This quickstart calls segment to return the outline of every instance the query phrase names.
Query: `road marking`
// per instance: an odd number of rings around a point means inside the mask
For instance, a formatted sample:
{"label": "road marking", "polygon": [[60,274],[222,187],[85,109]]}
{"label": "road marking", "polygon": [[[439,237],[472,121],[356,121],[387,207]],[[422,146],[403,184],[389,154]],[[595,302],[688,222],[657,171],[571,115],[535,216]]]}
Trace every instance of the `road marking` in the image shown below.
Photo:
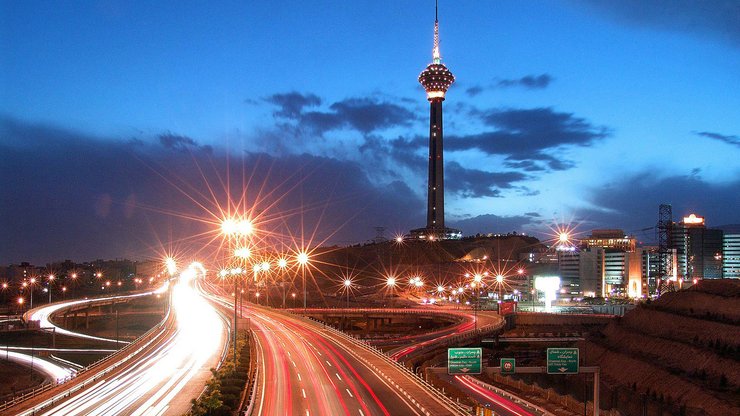
{"label": "road marking", "polygon": [[331,366],[333,365],[327,360],[325,360],[328,365]]}
{"label": "road marking", "polygon": [[342,380],[338,373],[335,373],[336,376],[341,382]]}
{"label": "road marking", "polygon": [[297,373],[297,377],[299,382],[302,381],[300,373]]}
{"label": "road marking", "polygon": [[306,411],[306,416],[310,416],[309,410],[307,408]]}
{"label": "road marking", "polygon": [[305,400],[306,396],[305,389],[302,389],[302,395]]}
{"label": "road marking", "polygon": [[297,366],[295,362],[296,361],[291,360],[292,364],[294,367],[295,368],[297,368]]}
{"label": "road marking", "polygon": [[360,415],[360,416],[364,416],[364,414],[361,409],[358,409],[358,411]]}
{"label": "road marking", "polygon": [[350,397],[354,397],[350,391],[348,390],[350,389],[345,389],[350,396]]}

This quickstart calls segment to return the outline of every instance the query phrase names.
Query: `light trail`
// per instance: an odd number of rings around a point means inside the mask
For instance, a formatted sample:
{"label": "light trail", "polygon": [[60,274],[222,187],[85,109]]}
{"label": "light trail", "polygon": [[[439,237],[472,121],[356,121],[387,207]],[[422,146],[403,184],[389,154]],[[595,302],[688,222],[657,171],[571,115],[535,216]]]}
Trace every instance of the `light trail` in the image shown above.
{"label": "light trail", "polygon": [[62,367],[44,359],[30,355],[6,350],[4,354],[0,353],[0,358],[5,358],[10,361],[15,362],[24,366],[30,367],[34,370],[44,373],[57,382],[59,382],[74,375],[75,371],[69,368]]}
{"label": "light trail", "polygon": [[497,406],[505,410],[510,416],[536,416],[532,413],[527,411],[511,401],[497,394],[474,383],[467,379],[467,376],[455,376],[455,380],[465,387],[469,390],[483,397]]}
{"label": "light trail", "polygon": [[42,415],[87,415],[91,416],[124,414],[133,416],[178,415],[186,413],[190,407],[190,399],[196,397],[211,375],[209,370],[221,354],[221,347],[226,339],[225,324],[210,304],[194,290],[193,285],[197,272],[192,268],[183,272],[172,290],[171,298],[176,324],[176,328],[171,328],[164,342],[147,351],[132,364],[108,376],[105,381],[87,389],[78,395]]}
{"label": "light trail", "polygon": [[[118,342],[114,339],[93,336],[67,330],[54,324],[50,319],[51,315],[60,310],[69,308],[78,305],[96,303],[119,299],[128,299],[159,294],[167,290],[165,285],[163,287],[155,291],[148,292],[130,295],[91,299],[63,302],[39,308],[31,312],[29,316],[29,320],[34,320],[39,321],[41,328],[54,328],[55,333],[76,337],[100,341],[113,342]],[[120,341],[125,345],[127,342]]]}

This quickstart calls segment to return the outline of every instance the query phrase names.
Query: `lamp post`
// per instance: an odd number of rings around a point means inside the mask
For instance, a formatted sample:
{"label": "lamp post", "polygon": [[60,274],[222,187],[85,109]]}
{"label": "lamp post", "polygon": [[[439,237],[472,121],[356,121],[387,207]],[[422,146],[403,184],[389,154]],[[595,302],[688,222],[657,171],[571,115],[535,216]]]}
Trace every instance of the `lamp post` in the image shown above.
{"label": "lamp post", "polygon": [[51,304],[52,302],[52,290],[53,282],[55,278],[55,276],[54,274],[50,274],[48,277],[48,285],[49,299],[48,303]]}
{"label": "lamp post", "polygon": [[302,280],[303,288],[303,308],[305,313],[307,306],[307,291],[305,275],[305,267],[309,260],[308,255],[304,250],[297,255],[297,261],[301,269]]}
{"label": "lamp post", "polygon": [[287,266],[287,261],[285,258],[281,257],[278,261],[278,266],[280,270],[281,275],[282,297],[282,308],[285,309],[286,305],[286,290],[285,273],[285,269]]}
{"label": "lamp post", "polygon": [[477,331],[477,318],[478,310],[480,307],[480,285],[482,284],[482,280],[483,276],[479,273],[475,273],[473,280],[474,280],[472,286],[474,290],[473,294],[474,293],[476,297],[476,301],[474,309],[474,319],[475,325],[474,327]]}
{"label": "lamp post", "polygon": [[34,286],[36,282],[36,278],[35,277],[31,277],[29,281],[30,281],[29,287],[30,293],[30,308],[28,309],[33,309],[33,298]]}

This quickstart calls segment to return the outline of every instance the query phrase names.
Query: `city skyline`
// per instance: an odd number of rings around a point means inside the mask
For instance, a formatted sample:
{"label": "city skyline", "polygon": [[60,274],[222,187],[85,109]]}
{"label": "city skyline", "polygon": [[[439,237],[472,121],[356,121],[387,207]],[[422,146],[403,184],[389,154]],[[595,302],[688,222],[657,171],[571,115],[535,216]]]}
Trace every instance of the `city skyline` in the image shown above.
{"label": "city skyline", "polygon": [[[113,2],[97,5],[71,5],[61,10],[41,3],[2,4],[2,46],[0,118],[0,171],[5,190],[0,200],[0,230],[5,240],[0,258],[4,262],[144,256],[162,242],[199,234],[203,225],[188,218],[211,218],[220,199],[209,196],[206,184],[218,190],[224,177],[252,177],[253,194],[275,196],[282,211],[296,206],[312,208],[301,220],[331,231],[318,240],[333,243],[366,241],[374,236],[373,226],[385,226],[389,234],[407,231],[423,222],[426,191],[426,108],[414,76],[430,61],[433,2],[381,2],[338,9],[287,2],[279,6],[227,4],[220,10]],[[740,85],[740,10],[730,5],[709,9],[682,2],[663,15],[666,5],[657,1],[610,3],[557,2],[542,4],[441,4],[442,48],[457,77],[446,102],[447,222],[464,233],[521,231],[537,234],[558,223],[578,223],[582,230],[619,227],[632,234],[656,224],[658,203],[672,203],[676,219],[694,212],[707,218],[709,227],[738,222],[740,127],[733,111],[740,106],[732,85]],[[280,34],[270,22],[282,22]]]}

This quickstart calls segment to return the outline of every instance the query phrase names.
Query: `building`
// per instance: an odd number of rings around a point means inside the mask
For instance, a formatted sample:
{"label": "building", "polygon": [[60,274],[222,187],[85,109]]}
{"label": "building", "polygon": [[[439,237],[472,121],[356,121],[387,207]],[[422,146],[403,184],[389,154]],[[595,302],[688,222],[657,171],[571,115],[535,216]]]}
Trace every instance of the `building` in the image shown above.
{"label": "building", "polygon": [[723,278],[740,278],[740,224],[725,226],[721,228],[723,232],[722,253],[722,272]]}
{"label": "building", "polygon": [[418,80],[425,89],[430,106],[429,149],[427,224],[425,228],[415,229],[410,232],[412,238],[433,240],[446,239],[458,239],[463,236],[459,230],[445,227],[444,202],[444,169],[443,146],[443,109],[442,104],[445,99],[446,92],[455,80],[455,78],[449,69],[442,63],[439,45],[439,24],[435,11],[433,60],[419,76]]}
{"label": "building", "polygon": [[636,249],[636,238],[625,235],[624,231],[620,229],[594,229],[588,238],[581,240],[582,247],[589,248],[600,248],[618,250],[628,252],[634,252]]}
{"label": "building", "polygon": [[691,214],[680,222],[671,224],[670,237],[670,248],[676,249],[676,260],[677,278],[682,280],[703,279],[716,279],[722,277],[723,232],[719,229],[707,229],[704,218]]}

